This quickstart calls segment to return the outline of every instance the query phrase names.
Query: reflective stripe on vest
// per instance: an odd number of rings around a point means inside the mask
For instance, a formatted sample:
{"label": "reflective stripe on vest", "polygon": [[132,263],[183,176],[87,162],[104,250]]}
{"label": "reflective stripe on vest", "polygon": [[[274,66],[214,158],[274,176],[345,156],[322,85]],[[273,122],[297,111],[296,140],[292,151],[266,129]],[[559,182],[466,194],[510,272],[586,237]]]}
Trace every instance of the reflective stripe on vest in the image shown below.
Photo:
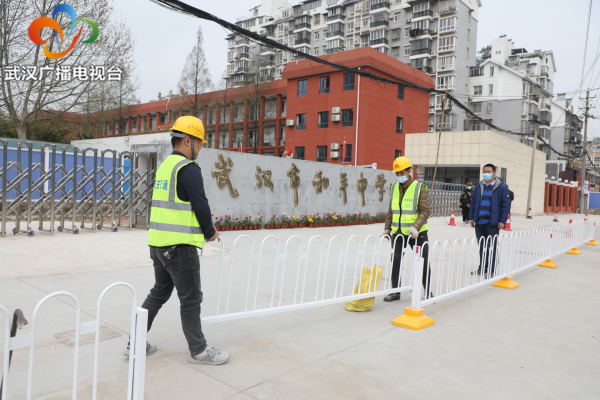
{"label": "reflective stripe on vest", "polygon": [[[395,184],[392,190],[391,202],[392,214],[392,233],[395,234],[399,231],[404,235],[408,235],[410,232],[410,228],[418,218],[418,202],[422,183],[415,180],[407,189],[402,199],[402,206],[400,203],[400,189],[396,186],[400,183]],[[424,224],[418,232],[422,232],[428,230],[428,225]]]}
{"label": "reflective stripe on vest", "polygon": [[190,203],[182,200],[177,196],[177,174],[182,167],[195,162],[178,155],[169,155],[157,170],[152,198],[152,207],[150,217],[148,245],[159,247],[163,247],[181,244],[188,244],[202,248],[204,243],[204,235]]}

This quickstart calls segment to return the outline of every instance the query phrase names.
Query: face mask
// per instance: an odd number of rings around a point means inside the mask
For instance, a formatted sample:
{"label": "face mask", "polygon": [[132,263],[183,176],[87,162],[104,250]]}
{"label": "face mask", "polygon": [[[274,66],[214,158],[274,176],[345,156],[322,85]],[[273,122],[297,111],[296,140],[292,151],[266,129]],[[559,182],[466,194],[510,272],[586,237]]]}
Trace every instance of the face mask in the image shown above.
{"label": "face mask", "polygon": [[467,186],[467,188],[469,191],[472,187],[471,186]]}
{"label": "face mask", "polygon": [[492,173],[483,173],[483,179],[487,181],[491,180],[493,176]]}
{"label": "face mask", "polygon": [[397,182],[401,183],[401,184],[406,182],[408,178],[408,176],[402,176],[398,177],[398,175],[396,178]]}

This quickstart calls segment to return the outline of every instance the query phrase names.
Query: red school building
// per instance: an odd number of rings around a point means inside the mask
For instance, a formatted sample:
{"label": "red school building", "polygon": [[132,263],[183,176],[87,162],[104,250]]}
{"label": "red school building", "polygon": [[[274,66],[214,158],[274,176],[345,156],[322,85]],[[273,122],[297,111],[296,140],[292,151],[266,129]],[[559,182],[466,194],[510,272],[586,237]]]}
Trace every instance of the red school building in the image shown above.
{"label": "red school building", "polygon": [[[405,134],[428,132],[429,92],[409,88],[399,89],[397,85],[387,84],[306,60],[289,62],[282,73],[282,79],[264,83],[259,90],[240,87],[198,95],[199,116],[204,121],[209,147],[235,151],[241,147],[243,151],[282,157],[284,152],[291,150],[295,158],[349,165],[368,165],[377,163],[379,169],[390,169],[394,158],[404,153]],[[191,96],[169,96],[172,98],[126,107],[121,124],[117,118],[105,122],[102,136],[120,136],[166,131],[178,116],[195,114]],[[430,76],[370,47],[366,47],[319,57],[328,61],[369,72],[392,80],[432,88],[434,84]]]}

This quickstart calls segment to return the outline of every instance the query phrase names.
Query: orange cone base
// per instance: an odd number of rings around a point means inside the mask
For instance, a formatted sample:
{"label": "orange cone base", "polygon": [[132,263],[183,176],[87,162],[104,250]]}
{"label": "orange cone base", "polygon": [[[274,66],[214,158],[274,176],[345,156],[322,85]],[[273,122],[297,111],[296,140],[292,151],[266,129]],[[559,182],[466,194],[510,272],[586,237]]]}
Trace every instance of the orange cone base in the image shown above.
{"label": "orange cone base", "polygon": [[402,315],[394,319],[392,322],[393,325],[416,331],[419,331],[429,327],[435,324],[434,320],[424,315],[424,311],[421,307],[419,310],[412,310],[411,307],[405,307],[405,314]]}
{"label": "orange cone base", "polygon": [[456,226],[454,219],[452,219],[450,223],[447,225],[452,226]]}
{"label": "orange cone base", "polygon": [[557,268],[557,264],[553,262],[552,258],[547,260],[539,264],[537,265],[541,267],[552,268]]}
{"label": "orange cone base", "polygon": [[513,281],[513,277],[509,276],[507,277],[497,281],[493,284],[493,287],[501,288],[511,290],[513,290],[519,287],[519,284]]}
{"label": "orange cone base", "polygon": [[594,240],[596,239],[593,239],[585,243],[587,245],[597,246],[598,245],[596,241]]}
{"label": "orange cone base", "polygon": [[566,254],[579,255],[582,253],[578,250],[579,249],[575,247],[575,248],[572,249],[566,252]]}

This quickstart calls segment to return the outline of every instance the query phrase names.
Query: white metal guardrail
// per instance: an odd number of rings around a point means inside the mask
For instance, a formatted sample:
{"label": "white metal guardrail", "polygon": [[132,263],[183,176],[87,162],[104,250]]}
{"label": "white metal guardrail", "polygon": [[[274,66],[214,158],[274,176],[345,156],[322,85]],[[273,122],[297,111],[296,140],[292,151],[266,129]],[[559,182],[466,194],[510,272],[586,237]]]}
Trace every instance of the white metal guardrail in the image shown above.
{"label": "white metal guardrail", "polygon": [[10,351],[29,347],[29,358],[26,399],[32,399],[33,393],[33,376],[37,323],[38,315],[41,311],[42,306],[49,300],[58,296],[66,296],[74,300],[76,311],[75,342],[74,353],[73,399],[77,398],[78,385],[79,345],[80,336],[95,332],[95,342],[93,378],[93,399],[97,399],[97,387],[101,315],[101,307],[104,297],[108,291],[117,286],[125,286],[131,290],[133,299],[132,304],[131,327],[129,369],[127,399],[132,400],[142,400],[144,396],[144,389],[146,354],[147,318],[147,310],[136,306],[136,294],[134,289],[129,283],[117,282],[107,287],[101,294],[97,303],[96,319],[90,322],[80,323],[81,310],[79,300],[73,294],[66,292],[58,292],[52,293],[43,298],[36,306],[33,312],[31,322],[31,333],[10,338],[10,332],[11,320],[9,312],[4,306],[0,305],[0,309],[5,315],[6,325],[2,382],[2,399],[7,400],[10,393],[9,374],[9,355]]}

